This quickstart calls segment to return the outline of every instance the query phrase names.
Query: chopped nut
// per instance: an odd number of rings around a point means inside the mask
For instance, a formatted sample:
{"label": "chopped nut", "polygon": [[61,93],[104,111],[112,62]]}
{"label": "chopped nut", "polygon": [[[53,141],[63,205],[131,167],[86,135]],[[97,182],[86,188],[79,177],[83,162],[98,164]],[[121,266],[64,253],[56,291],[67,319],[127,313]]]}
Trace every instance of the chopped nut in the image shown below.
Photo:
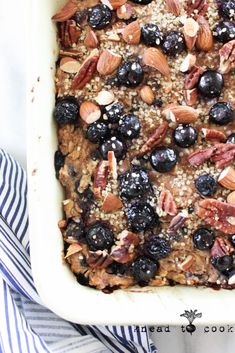
{"label": "chopped nut", "polygon": [[134,21],[127,25],[123,30],[122,35],[125,42],[129,44],[135,45],[139,43],[140,41],[141,31],[138,19],[137,21]]}
{"label": "chopped nut", "polygon": [[190,89],[184,90],[184,98],[187,105],[192,106],[196,104],[197,102],[198,96],[198,92],[197,88],[192,88],[194,89]]}
{"label": "chopped nut", "polygon": [[100,91],[95,99],[98,104],[101,105],[105,106],[111,104],[114,100],[115,98],[113,92],[111,91],[101,90],[103,91]]}
{"label": "chopped nut", "polygon": [[102,3],[107,6],[112,10],[114,10],[125,4],[127,0],[101,0]]}
{"label": "chopped nut", "polygon": [[140,156],[145,154],[149,152],[159,144],[162,142],[166,134],[168,127],[168,125],[165,121],[164,123],[157,127],[153,134],[152,134],[144,145],[143,145],[138,153]]}
{"label": "chopped nut", "polygon": [[229,73],[231,69],[235,67],[235,40],[232,40],[227,43],[223,45],[223,47],[219,50],[220,60],[220,64],[219,69],[220,73],[225,74]]}
{"label": "chopped nut", "polygon": [[179,268],[184,271],[190,270],[189,269],[192,265],[194,261],[193,257],[190,255],[188,255],[184,261],[180,264],[179,263]]}
{"label": "chopped nut", "polygon": [[94,195],[98,198],[102,197],[101,196],[101,191],[105,189],[107,184],[107,180],[109,171],[109,165],[108,161],[102,161],[98,164],[96,172],[94,176],[94,182],[93,187]]}
{"label": "chopped nut", "polygon": [[140,95],[143,101],[148,104],[151,105],[153,102],[155,97],[153,92],[150,86],[146,85],[142,87],[140,91]]}
{"label": "chopped nut", "polygon": [[68,248],[66,254],[65,259],[72,255],[76,253],[81,252],[82,248],[83,247],[79,244],[77,243],[72,243]]}
{"label": "chopped nut", "polygon": [[123,205],[119,197],[111,193],[108,193],[104,200],[102,207],[102,210],[106,213],[114,212],[123,207]]}
{"label": "chopped nut", "polygon": [[144,51],[143,58],[143,64],[154,68],[159,71],[162,75],[169,76],[170,72],[169,66],[166,58],[162,52],[159,49],[150,47]]}
{"label": "chopped nut", "polygon": [[78,61],[70,57],[63,57],[60,62],[60,66],[61,70],[67,73],[69,73],[73,74],[78,72],[79,70],[81,65],[80,64]]}
{"label": "chopped nut", "polygon": [[100,74],[105,76],[106,75],[112,74],[117,68],[120,64],[122,60],[122,58],[119,54],[115,54],[113,51],[106,49],[108,50],[104,50],[101,54],[97,64],[97,70]]}
{"label": "chopped nut", "polygon": [[117,17],[120,19],[127,20],[131,18],[133,14],[133,9],[131,5],[127,3],[125,3],[125,4],[121,6],[118,8],[117,9]]}
{"label": "chopped nut", "polygon": [[171,234],[173,234],[178,230],[181,228],[188,218],[188,212],[186,210],[182,210],[182,211],[172,218],[172,219],[168,228],[168,232]]}
{"label": "chopped nut", "polygon": [[226,167],[221,173],[218,179],[218,183],[220,184],[227,189],[231,190],[235,190],[235,169],[230,166],[228,167]]}
{"label": "chopped nut", "polygon": [[235,203],[235,191],[231,192],[227,197],[227,202],[230,203]]}
{"label": "chopped nut", "polygon": [[188,106],[177,105],[173,105],[168,108],[166,108],[163,112],[168,120],[172,120],[171,121],[183,124],[195,122],[197,120],[199,116],[199,112],[193,108]]}
{"label": "chopped nut", "polygon": [[99,58],[99,53],[98,49],[93,49],[89,56],[88,56],[82,64],[79,71],[75,77],[74,78],[72,82],[71,88],[74,89],[82,89],[91,79],[93,75],[96,70],[97,63]]}
{"label": "chopped nut", "polygon": [[69,0],[52,18],[54,21],[61,22],[65,21],[72,17],[74,15],[78,8],[77,1],[75,0]]}
{"label": "chopped nut", "polygon": [[213,129],[203,128],[202,127],[201,133],[202,131],[202,135],[205,139],[211,141],[209,140],[224,141],[226,139],[226,135],[221,131]]}
{"label": "chopped nut", "polygon": [[97,36],[96,36],[95,32],[90,29],[89,29],[86,34],[86,36],[84,40],[84,43],[86,47],[91,48],[97,48],[97,47],[99,43]]}
{"label": "chopped nut", "polygon": [[208,22],[207,21],[204,16],[199,16],[197,20],[198,26],[199,24],[199,29],[196,41],[196,45],[198,49],[207,52],[211,50],[212,50],[214,44],[213,41],[213,35]]}
{"label": "chopped nut", "polygon": [[181,65],[180,67],[180,71],[184,73],[188,72],[189,71],[193,68],[196,63],[196,56],[194,54],[188,53]]}
{"label": "chopped nut", "polygon": [[162,211],[168,214],[173,216],[174,215],[177,213],[177,208],[175,202],[173,198],[173,196],[169,190],[163,190],[162,192],[161,190],[159,201],[159,206]]}
{"label": "chopped nut", "polygon": [[98,120],[101,116],[101,111],[99,107],[95,104],[92,102],[83,102],[80,107],[80,118],[88,124],[90,124]]}
{"label": "chopped nut", "polygon": [[179,16],[180,14],[180,1],[178,0],[166,0],[166,4],[168,9],[170,13],[174,14],[175,16]]}
{"label": "chopped nut", "polygon": [[193,19],[192,18],[188,18],[185,22],[184,24],[183,31],[186,44],[187,48],[190,50],[193,48],[196,42],[198,30],[199,30],[199,26],[197,22]]}

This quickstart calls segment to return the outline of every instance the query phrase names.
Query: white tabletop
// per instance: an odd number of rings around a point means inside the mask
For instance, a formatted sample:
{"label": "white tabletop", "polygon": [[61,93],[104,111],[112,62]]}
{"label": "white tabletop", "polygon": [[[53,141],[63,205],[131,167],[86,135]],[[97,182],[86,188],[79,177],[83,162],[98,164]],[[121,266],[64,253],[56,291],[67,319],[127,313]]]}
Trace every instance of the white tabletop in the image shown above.
{"label": "white tabletop", "polygon": [[[25,15],[24,8],[25,0],[14,1],[14,11],[12,7],[12,2],[2,1],[0,3],[0,46],[1,50],[0,61],[0,103],[0,147],[11,153],[25,168],[26,164],[26,68],[26,57],[27,53],[26,42],[26,38],[27,34],[24,19]],[[155,341],[160,353],[233,353],[235,345],[235,323],[232,331],[223,333],[208,333],[204,332],[207,328],[198,326],[196,332],[191,336],[188,332],[183,333],[180,327],[170,326],[170,332],[155,332],[153,337]],[[212,330],[223,330],[219,325]],[[230,328],[226,326],[224,329],[226,332]]]}

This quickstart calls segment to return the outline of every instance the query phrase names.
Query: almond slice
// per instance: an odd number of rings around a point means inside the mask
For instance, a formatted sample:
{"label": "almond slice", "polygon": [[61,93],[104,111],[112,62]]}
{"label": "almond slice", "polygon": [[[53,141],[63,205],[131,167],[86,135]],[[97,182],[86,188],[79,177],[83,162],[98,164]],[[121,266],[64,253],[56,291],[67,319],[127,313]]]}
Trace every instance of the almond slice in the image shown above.
{"label": "almond slice", "polygon": [[164,115],[165,113],[166,118],[174,122],[176,122],[182,124],[195,122],[198,118],[199,116],[199,112],[193,108],[188,106],[174,105],[173,105],[168,108],[166,108],[163,112]]}
{"label": "almond slice", "polygon": [[196,63],[196,56],[193,54],[189,53],[185,58],[182,63],[180,67],[180,71],[184,73],[188,72]]}
{"label": "almond slice", "polygon": [[198,30],[199,30],[199,26],[197,22],[192,18],[188,18],[185,22],[183,27],[183,31],[187,48],[190,50],[193,48],[196,42]]}
{"label": "almond slice", "polygon": [[101,90],[103,91],[100,91],[95,99],[95,100],[99,105],[103,105],[105,106],[111,104],[114,100],[115,98],[113,92],[111,91]]}
{"label": "almond slice", "polygon": [[78,4],[76,0],[69,0],[52,18],[52,20],[59,22],[62,22],[67,20],[74,15],[78,8]]}
{"label": "almond slice", "polygon": [[218,179],[218,183],[227,189],[231,190],[235,190],[235,170],[230,166],[226,168],[225,168],[221,173]]}
{"label": "almond slice", "polygon": [[169,76],[170,74],[170,69],[166,58],[162,52],[159,49],[151,47],[144,51],[143,58],[143,63],[148,66],[152,67],[158,70],[162,75]]}
{"label": "almond slice", "polygon": [[101,0],[101,3],[105,5],[111,9],[112,10],[116,9],[123,5],[128,1],[126,0]]}
{"label": "almond slice", "polygon": [[72,255],[81,251],[82,249],[81,245],[77,243],[72,243],[68,248],[66,254],[65,258],[64,256],[65,259]]}
{"label": "almond slice", "polygon": [[114,212],[123,207],[122,201],[121,201],[119,197],[111,193],[108,193],[104,200],[102,207],[102,210],[106,213]]}
{"label": "almond slice", "polygon": [[140,95],[143,101],[149,105],[151,105],[153,102],[155,98],[154,94],[150,86],[146,85],[145,85],[141,88],[140,93]]}
{"label": "almond slice", "polygon": [[139,44],[140,41],[141,31],[138,19],[137,21],[132,22],[125,27],[122,33],[123,39],[127,44],[132,44],[134,45]]}
{"label": "almond slice", "polygon": [[78,72],[81,66],[79,62],[76,60],[70,57],[65,57],[61,59],[60,64],[60,69],[65,72],[73,74]]}
{"label": "almond slice", "polygon": [[92,102],[86,101],[82,103],[80,107],[80,116],[82,120],[88,124],[90,124],[98,120],[101,116],[101,111],[99,107],[95,104]]}
{"label": "almond slice", "polygon": [[97,37],[94,31],[89,29],[84,40],[84,43],[86,47],[91,48],[97,48],[99,42]]}
{"label": "almond slice", "polygon": [[97,65],[97,70],[100,74],[105,76],[106,75],[112,74],[118,67],[120,64],[122,60],[122,57],[118,54],[117,54],[112,51],[108,49],[107,49],[103,51],[100,56]]}
{"label": "almond slice", "polygon": [[116,14],[117,12],[117,17],[120,19],[126,20],[130,19],[133,13],[133,8],[130,4],[126,3],[125,4],[121,6],[118,8],[117,9]]}

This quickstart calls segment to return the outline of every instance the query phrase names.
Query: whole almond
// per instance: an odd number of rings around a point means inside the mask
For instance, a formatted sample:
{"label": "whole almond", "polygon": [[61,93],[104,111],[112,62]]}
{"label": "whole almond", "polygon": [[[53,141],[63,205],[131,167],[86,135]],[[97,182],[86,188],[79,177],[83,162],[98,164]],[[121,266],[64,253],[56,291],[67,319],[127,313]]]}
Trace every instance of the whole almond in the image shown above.
{"label": "whole almond", "polygon": [[95,33],[95,32],[89,29],[84,40],[84,43],[86,47],[91,48],[97,48],[99,42],[97,37]]}
{"label": "whole almond", "polygon": [[109,213],[114,212],[123,207],[123,205],[121,199],[117,196],[111,193],[108,193],[104,200],[102,207],[102,209],[105,213]]}
{"label": "whole almond", "polygon": [[80,68],[81,64],[76,60],[70,57],[65,57],[61,59],[60,64],[60,69],[65,72],[73,74],[78,72]]}
{"label": "whole almond", "polygon": [[185,124],[195,122],[199,116],[199,112],[193,108],[188,106],[177,105],[173,105],[168,108],[166,108],[163,112],[168,119],[174,122],[180,123],[181,124]]}
{"label": "whole almond", "polygon": [[140,91],[140,95],[143,101],[146,103],[150,105],[153,103],[155,97],[153,92],[151,88],[147,85],[146,85],[142,87]]}
{"label": "whole almond", "polygon": [[122,33],[123,38],[126,43],[128,44],[132,44],[134,45],[139,44],[140,40],[141,32],[141,30],[138,19],[137,21],[132,22],[125,27]]}
{"label": "whole almond", "polygon": [[187,18],[184,24],[183,31],[186,44],[187,48],[190,50],[193,48],[196,42],[199,26],[197,22],[193,19],[191,18]]}
{"label": "whole almond", "polygon": [[166,0],[166,4],[168,9],[170,13],[174,14],[175,16],[179,16],[180,14],[180,1],[178,0]]}
{"label": "whole almond", "polygon": [[127,0],[101,0],[101,3],[107,6],[112,10],[114,10],[118,8],[127,2]]}
{"label": "whole almond", "polygon": [[101,54],[98,61],[97,66],[97,71],[102,75],[108,75],[113,73],[117,68],[120,64],[122,60],[122,57],[118,54],[116,54],[112,51],[108,49],[105,49]]}
{"label": "whole almond", "polygon": [[80,107],[80,111],[79,111],[81,119],[88,124],[90,124],[98,120],[101,116],[101,111],[99,107],[95,104],[92,102],[86,101],[82,103]]}
{"label": "whole almond", "polygon": [[126,3],[125,4],[117,8],[116,14],[117,12],[117,17],[120,19],[126,20],[130,19],[133,13],[133,8],[130,4]]}
{"label": "whole almond", "polygon": [[208,22],[207,21],[203,16],[199,16],[197,20],[197,21],[199,25],[199,29],[196,41],[196,44],[197,48],[203,51],[207,52],[211,50],[212,50],[213,46],[214,46],[213,39],[213,35]]}
{"label": "whole almond", "polygon": [[231,190],[235,190],[235,169],[230,166],[228,166],[222,171],[218,179],[218,183],[227,189]]}
{"label": "whole almond", "polygon": [[227,202],[230,203],[235,203],[235,191],[232,191],[227,197]]}
{"label": "whole almond", "polygon": [[159,49],[151,47],[144,51],[143,58],[143,64],[152,67],[156,69],[163,75],[168,76],[170,75],[170,71],[168,63],[166,58],[162,52]]}

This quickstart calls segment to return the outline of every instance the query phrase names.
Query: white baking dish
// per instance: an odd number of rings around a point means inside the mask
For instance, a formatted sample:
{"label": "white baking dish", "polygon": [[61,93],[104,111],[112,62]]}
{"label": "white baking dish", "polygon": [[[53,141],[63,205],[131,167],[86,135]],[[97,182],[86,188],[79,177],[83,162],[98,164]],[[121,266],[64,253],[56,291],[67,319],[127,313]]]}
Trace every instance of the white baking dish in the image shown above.
{"label": "white baking dish", "polygon": [[31,14],[31,27],[29,85],[28,142],[28,167],[30,234],[32,267],[36,287],[45,305],[60,316],[73,322],[95,324],[99,323],[132,324],[186,324],[185,318],[179,316],[187,309],[196,309],[202,313],[202,318],[198,320],[198,324],[235,323],[235,291],[222,290],[218,291],[206,288],[190,288],[181,286],[129,291],[118,290],[109,295],[93,289],[79,285],[67,266],[62,261],[62,238],[57,226],[58,220],[62,218],[62,189],[54,175],[53,156],[57,146],[56,131],[52,116],[54,101],[54,91],[53,78],[57,49],[55,28],[50,18],[65,1],[59,0],[42,0],[33,2]]}

